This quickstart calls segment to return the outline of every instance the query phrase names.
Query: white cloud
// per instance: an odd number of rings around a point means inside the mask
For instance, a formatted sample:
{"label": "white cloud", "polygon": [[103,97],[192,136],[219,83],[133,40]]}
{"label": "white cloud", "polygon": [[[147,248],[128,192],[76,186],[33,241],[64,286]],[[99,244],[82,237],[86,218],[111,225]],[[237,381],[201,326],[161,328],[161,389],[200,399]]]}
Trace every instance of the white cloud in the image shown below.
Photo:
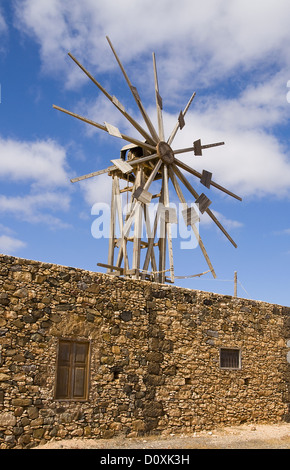
{"label": "white cloud", "polygon": [[[132,0],[97,2],[93,0],[85,0],[81,2],[77,0],[15,0],[16,27],[35,38],[40,46],[40,52],[44,69],[50,73],[57,71],[66,72],[66,81],[69,86],[75,86],[84,76],[66,55],[69,50],[81,60],[85,59],[86,64],[99,71],[111,70],[116,65],[104,36],[110,36],[122,59],[126,62],[142,58],[151,63],[148,53],[155,50],[160,58],[161,69],[175,86],[180,79],[192,82],[194,73],[194,81],[206,80],[210,81],[219,79],[242,67],[245,71],[269,61],[278,63],[289,62],[288,45],[290,36],[288,21],[290,10],[290,3],[286,0],[258,0],[250,5],[242,0],[238,0],[225,4],[224,0],[205,0],[201,3],[190,0],[182,0],[176,2],[145,0],[136,1]],[[144,78],[144,69],[139,76]]]}
{"label": "white cloud", "polygon": [[[269,195],[276,197],[290,196],[290,156],[277,137],[269,131],[273,126],[286,121],[288,110],[283,89],[276,84],[282,80],[278,79],[271,82],[261,83],[255,87],[251,85],[238,97],[231,99],[219,99],[209,100],[205,105],[199,106],[197,96],[192,108],[186,116],[186,125],[182,131],[178,133],[173,145],[175,149],[188,147],[192,145],[193,140],[200,138],[203,144],[225,141],[225,145],[210,149],[204,149],[202,157],[196,157],[191,153],[179,157],[200,172],[205,169],[213,173],[213,180],[242,197],[249,196],[259,197]],[[170,116],[166,116],[167,122],[167,127],[173,127],[174,119]]]}
{"label": "white cloud", "polygon": [[277,231],[274,232],[275,235],[290,235],[290,228],[286,228],[288,229],[285,229]]}
{"label": "white cloud", "polygon": [[0,8],[0,34],[6,33],[8,28],[7,29],[7,25],[5,19],[1,10]]}
{"label": "white cloud", "polygon": [[43,223],[53,228],[64,228],[68,225],[52,213],[69,211],[71,197],[71,190],[66,159],[66,150],[53,140],[31,141],[18,141],[11,139],[4,139],[0,137],[0,178],[4,183],[11,182],[15,185],[21,185],[21,196],[11,196],[0,194],[0,213],[8,215],[12,215],[18,219],[33,223]]}
{"label": "white cloud", "polygon": [[21,196],[9,197],[0,194],[0,213],[13,215],[21,220],[33,223],[44,223],[48,225],[52,228],[67,228],[68,224],[64,222],[60,219],[52,215],[51,212],[66,211],[69,209],[70,199],[66,193],[52,192],[45,192],[28,194],[22,197]]}
{"label": "white cloud", "polygon": [[0,138],[0,152],[1,156],[0,163],[0,179],[5,179],[9,178],[13,181],[29,181],[35,184],[39,187],[46,187],[67,186],[69,179],[67,172],[66,153],[65,149],[52,140],[32,141],[18,141],[10,139],[6,139]]}
{"label": "white cloud", "polygon": [[111,196],[112,188],[111,190],[112,181],[111,177],[108,176],[108,174],[103,174],[98,176],[94,177],[76,184],[79,184],[85,200],[89,206],[93,206],[93,204],[100,202],[110,204]]}
{"label": "white cloud", "polygon": [[14,253],[18,250],[25,247],[27,245],[23,241],[7,235],[0,235],[0,252],[6,254],[10,254]]}
{"label": "white cloud", "polygon": [[14,236],[14,231],[10,228],[0,223],[0,252],[4,254],[4,253],[9,255],[14,253],[20,249],[25,247],[26,243],[20,240]]}
{"label": "white cloud", "polygon": [[[219,212],[215,210],[212,210],[212,212],[219,221],[227,230],[236,229],[243,227],[243,223],[237,220],[230,219]],[[207,213],[204,213],[200,220],[200,224],[204,226],[208,226],[214,224],[214,223]]]}

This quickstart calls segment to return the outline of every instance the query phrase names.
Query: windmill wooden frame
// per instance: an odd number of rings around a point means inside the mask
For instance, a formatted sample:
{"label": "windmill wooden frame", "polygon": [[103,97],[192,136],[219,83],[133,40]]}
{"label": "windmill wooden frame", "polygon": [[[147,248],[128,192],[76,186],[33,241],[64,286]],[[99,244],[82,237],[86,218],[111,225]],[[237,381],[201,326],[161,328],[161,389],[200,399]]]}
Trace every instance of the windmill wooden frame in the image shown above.
{"label": "windmill wooden frame", "polygon": [[[111,160],[112,166],[72,179],[73,183],[106,173],[112,178],[111,214],[109,246],[107,263],[98,263],[98,265],[107,268],[107,274],[130,277],[137,279],[149,279],[161,282],[174,282],[176,276],[174,272],[172,237],[172,224],[177,222],[176,212],[170,207],[169,192],[169,181],[184,208],[182,213],[186,224],[191,227],[209,269],[215,279],[216,274],[195,223],[204,212],[208,215],[231,243],[234,247],[238,247],[231,237],[209,208],[211,201],[204,193],[200,194],[195,190],[182,171],[183,170],[194,176],[208,189],[213,187],[238,200],[243,200],[238,196],[212,180],[212,173],[206,170],[200,173],[180,160],[176,156],[190,151],[196,156],[201,156],[204,149],[223,145],[223,142],[202,145],[200,139],[193,142],[193,146],[181,149],[173,150],[171,146],[178,131],[185,127],[185,116],[195,96],[194,91],[183,111],[180,111],[176,124],[169,137],[165,138],[162,112],[163,104],[159,89],[155,54],[153,52],[153,64],[158,131],[153,125],[143,105],[138,92],[131,82],[108,36],[108,42],[144,120],[146,128],[140,125],[125,109],[118,99],[108,93],[105,89],[84,67],[71,53],[68,54],[72,59],[141,135],[141,140],[122,134],[118,128],[109,123],[99,124],[87,118],[55,105],[54,108],[130,143],[121,148],[120,158]],[[189,191],[198,207],[198,212],[188,205],[181,188],[180,183]],[[158,200],[158,207],[152,224],[149,219],[148,206],[153,199]],[[124,192],[131,196],[128,211],[124,218],[121,197]],[[160,180],[160,191],[155,195],[150,192],[152,182]],[[146,239],[142,240],[141,233],[144,225],[146,229]],[[133,243],[132,255],[127,254],[129,243]],[[120,188],[120,180],[126,180],[126,188]],[[120,236],[116,237],[116,230],[119,225]],[[133,225],[134,227],[133,236],[129,236]],[[140,254],[146,251],[142,260]],[[169,263],[167,268],[167,254]]]}

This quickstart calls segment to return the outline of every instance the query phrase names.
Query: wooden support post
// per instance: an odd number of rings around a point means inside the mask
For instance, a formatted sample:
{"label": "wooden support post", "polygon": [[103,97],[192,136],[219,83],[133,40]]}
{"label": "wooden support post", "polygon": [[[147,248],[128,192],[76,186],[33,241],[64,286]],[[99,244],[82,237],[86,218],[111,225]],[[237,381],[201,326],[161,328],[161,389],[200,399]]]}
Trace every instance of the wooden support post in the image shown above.
{"label": "wooden support post", "polygon": [[[142,219],[142,203],[139,203],[136,207],[135,213],[134,228],[134,237],[133,250],[132,269],[136,270],[135,278],[138,279],[139,277],[140,263],[141,245]],[[143,169],[139,166],[137,170],[136,181],[136,186],[138,187],[142,185],[143,181]]]}
{"label": "wooden support post", "polygon": [[113,272],[111,267],[109,267],[114,265],[114,259],[115,237],[115,228],[116,222],[115,218],[116,214],[115,195],[115,181],[116,180],[112,179],[112,183],[111,202],[111,212],[110,229],[109,240],[108,261],[108,265],[107,273]]}
{"label": "wooden support post", "polygon": [[[167,227],[165,221],[165,217],[160,217],[159,251],[159,282],[164,284],[165,280],[165,276],[166,252],[166,247]],[[163,165],[162,172],[163,177],[162,180],[162,185],[160,201],[163,207],[162,207],[164,210],[165,194],[165,180],[164,169],[165,165]]]}
{"label": "wooden support post", "polygon": [[[123,221],[122,206],[121,199],[119,182],[119,178],[115,175],[114,174],[115,188],[116,208],[117,210],[119,222],[119,226],[120,234],[122,233],[123,229]],[[118,256],[117,262],[117,266],[121,266],[122,258],[124,258],[124,268],[125,274],[129,269],[129,263],[128,256],[127,252],[126,239],[123,239],[120,248],[119,252],[120,256]]]}
{"label": "wooden support post", "polygon": [[[155,259],[154,250],[154,242],[157,230],[159,215],[159,210],[157,210],[154,221],[153,228],[152,232],[147,230],[148,245],[147,253],[146,254],[143,267],[143,271],[147,271],[149,266],[150,258],[153,271],[157,272],[157,267]],[[158,279],[158,274],[154,274],[154,280],[157,281]],[[145,275],[141,278],[145,279]],[[148,233],[151,233],[149,237]]]}
{"label": "wooden support post", "polygon": [[[171,223],[165,219],[165,226],[167,234],[168,250],[169,258],[170,272],[170,276],[171,282],[175,283],[174,282],[174,274],[173,253],[172,238]],[[168,168],[166,164],[164,164],[163,172],[164,180],[164,202],[165,208],[169,208],[169,198],[168,177]],[[164,262],[164,270],[165,268],[165,260]]]}

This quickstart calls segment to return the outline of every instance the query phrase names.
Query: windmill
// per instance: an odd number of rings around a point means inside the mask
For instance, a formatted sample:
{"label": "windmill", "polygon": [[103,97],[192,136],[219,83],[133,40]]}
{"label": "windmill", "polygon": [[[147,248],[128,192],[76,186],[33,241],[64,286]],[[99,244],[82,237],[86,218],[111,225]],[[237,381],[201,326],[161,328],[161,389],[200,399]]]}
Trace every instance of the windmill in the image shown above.
{"label": "windmill", "polygon": [[[54,108],[100,129],[127,142],[121,149],[120,158],[111,160],[112,165],[104,169],[71,179],[73,183],[106,173],[112,178],[111,214],[108,259],[107,263],[98,263],[98,265],[107,268],[107,274],[129,277],[136,279],[149,279],[163,283],[168,282],[174,283],[175,278],[183,278],[174,274],[172,231],[172,225],[177,223],[176,209],[170,205],[169,194],[169,182],[182,205],[182,214],[186,226],[191,227],[208,266],[208,270],[198,276],[210,271],[215,279],[216,274],[196,226],[200,216],[206,212],[235,248],[237,245],[209,208],[211,201],[204,193],[200,194],[193,188],[182,170],[194,176],[207,188],[215,188],[238,200],[240,197],[213,181],[211,172],[204,170],[200,173],[177,158],[179,154],[191,152],[196,156],[201,156],[204,149],[223,145],[223,142],[202,145],[200,139],[195,141],[191,147],[173,150],[172,145],[177,132],[185,126],[185,116],[195,96],[194,92],[183,111],[179,113],[175,126],[168,138],[165,137],[162,112],[163,108],[159,88],[155,55],[153,52],[153,64],[158,130],[154,127],[143,105],[137,90],[132,84],[108,36],[107,40],[144,120],[145,128],[129,115],[118,99],[107,92],[103,86],[96,80],[72,54],[68,53],[70,57],[108,99],[141,135],[141,140],[122,134],[117,127],[109,123],[99,124],[87,118],[55,105]],[[150,220],[148,207],[153,200],[158,202],[153,224]],[[130,201],[127,205],[127,213],[123,215],[121,195],[125,191],[130,197]],[[187,189],[193,198],[194,204],[188,204],[181,189],[181,184]],[[153,182],[158,182],[160,191],[153,195],[150,189]],[[120,180],[126,181],[126,187],[120,188]],[[142,240],[142,227],[145,227],[145,239]],[[134,246],[129,251],[129,244]],[[117,237],[117,226],[120,230]],[[169,267],[166,266],[168,257]]]}

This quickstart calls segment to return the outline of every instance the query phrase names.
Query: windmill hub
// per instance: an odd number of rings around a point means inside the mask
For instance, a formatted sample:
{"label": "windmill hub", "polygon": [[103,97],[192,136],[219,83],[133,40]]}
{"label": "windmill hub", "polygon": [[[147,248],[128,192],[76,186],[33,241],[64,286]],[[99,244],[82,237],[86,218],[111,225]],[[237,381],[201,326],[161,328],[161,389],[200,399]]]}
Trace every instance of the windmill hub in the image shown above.
{"label": "windmill hub", "polygon": [[160,158],[164,163],[168,164],[172,164],[174,161],[174,153],[170,146],[170,145],[163,141],[160,141],[157,145],[157,153]]}

